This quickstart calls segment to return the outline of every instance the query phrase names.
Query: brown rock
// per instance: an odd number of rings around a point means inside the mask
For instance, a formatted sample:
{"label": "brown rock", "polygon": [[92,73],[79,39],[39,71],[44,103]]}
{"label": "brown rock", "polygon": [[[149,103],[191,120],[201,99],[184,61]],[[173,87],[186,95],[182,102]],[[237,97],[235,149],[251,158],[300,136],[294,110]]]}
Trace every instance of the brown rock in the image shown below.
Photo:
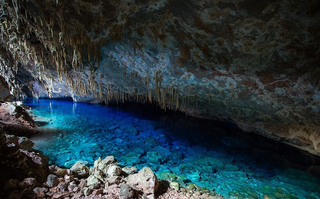
{"label": "brown rock", "polygon": [[103,191],[105,190],[101,189],[97,189],[99,190],[94,190],[92,193],[92,195],[96,195],[94,196],[98,195],[103,194]]}
{"label": "brown rock", "polygon": [[54,173],[59,177],[63,177],[69,173],[68,170],[69,169],[64,169],[60,168]]}

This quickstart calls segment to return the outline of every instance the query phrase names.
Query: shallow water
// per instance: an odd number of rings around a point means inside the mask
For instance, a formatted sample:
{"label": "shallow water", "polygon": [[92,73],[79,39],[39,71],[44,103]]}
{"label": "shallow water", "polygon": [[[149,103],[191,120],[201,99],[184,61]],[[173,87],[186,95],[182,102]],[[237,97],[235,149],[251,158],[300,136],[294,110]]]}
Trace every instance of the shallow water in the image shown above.
{"label": "shallow water", "polygon": [[139,169],[147,165],[156,172],[159,178],[176,181],[185,186],[192,184],[207,188],[227,197],[234,196],[241,198],[262,198],[267,195],[273,198],[306,198],[311,199],[320,198],[320,180],[313,176],[299,169],[305,169],[310,164],[320,163],[317,159],[295,149],[251,133],[246,133],[241,131],[233,125],[226,123],[193,119],[177,113],[165,113],[157,109],[136,105],[120,107],[111,107],[82,103],[75,103],[71,101],[44,99],[37,100],[28,99],[23,102],[32,108],[32,112],[43,132],[30,139],[35,142],[35,149],[40,150],[50,158],[51,163],[64,167],[71,167],[76,161],[81,160],[92,166],[95,159],[112,155],[116,157],[120,165],[127,166],[135,166]]}

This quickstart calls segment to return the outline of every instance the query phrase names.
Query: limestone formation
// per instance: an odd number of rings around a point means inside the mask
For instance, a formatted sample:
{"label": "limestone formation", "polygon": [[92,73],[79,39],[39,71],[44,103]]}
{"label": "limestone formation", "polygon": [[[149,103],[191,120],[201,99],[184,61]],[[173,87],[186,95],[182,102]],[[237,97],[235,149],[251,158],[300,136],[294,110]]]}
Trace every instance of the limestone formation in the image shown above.
{"label": "limestone formation", "polygon": [[47,97],[71,97],[76,101],[115,103],[131,102],[154,103],[165,109],[179,110],[193,116],[214,119],[228,120],[237,124],[244,130],[256,132],[276,140],[287,143],[320,156],[320,113],[319,88],[320,66],[320,41],[319,37],[320,5],[319,0],[301,1],[255,1],[203,0],[195,1],[177,0],[169,1],[161,0],[149,1],[77,0],[73,1],[59,0],[37,0],[31,1],[1,0],[0,47],[0,74],[8,85],[8,91],[16,98],[22,96]]}

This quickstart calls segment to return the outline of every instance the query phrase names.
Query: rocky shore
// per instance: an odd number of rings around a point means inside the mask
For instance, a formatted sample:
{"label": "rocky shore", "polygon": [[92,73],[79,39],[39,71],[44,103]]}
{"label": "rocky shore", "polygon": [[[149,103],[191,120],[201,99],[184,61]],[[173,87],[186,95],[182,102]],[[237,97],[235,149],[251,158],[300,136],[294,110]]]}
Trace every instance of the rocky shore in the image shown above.
{"label": "rocky shore", "polygon": [[223,198],[209,190],[197,188],[196,186],[185,187],[179,187],[179,183],[160,180],[149,167],[145,167],[139,171],[134,167],[122,167],[117,164],[117,160],[112,156],[106,156],[104,159],[100,158],[94,162],[94,166],[90,168],[80,161],[76,162],[71,168],[60,168],[54,165],[48,165],[48,158],[38,151],[32,150],[33,144],[26,136],[38,131],[33,129],[36,125],[25,109],[21,104],[11,103],[5,103],[0,106],[1,125],[0,132],[0,194],[0,199],[41,198],[108,198],[112,199],[117,198],[125,199],[130,198],[157,198],[161,199],[168,198]]}

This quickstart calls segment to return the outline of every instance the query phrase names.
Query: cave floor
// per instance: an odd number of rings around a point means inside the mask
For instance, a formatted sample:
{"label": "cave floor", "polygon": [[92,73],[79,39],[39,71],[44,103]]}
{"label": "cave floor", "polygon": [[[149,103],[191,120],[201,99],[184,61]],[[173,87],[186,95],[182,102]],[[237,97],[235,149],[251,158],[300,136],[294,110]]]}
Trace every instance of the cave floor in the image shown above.
{"label": "cave floor", "polygon": [[35,149],[40,150],[50,158],[50,163],[69,168],[77,161],[81,160],[92,166],[95,159],[112,155],[116,157],[119,163],[124,166],[134,166],[140,169],[145,166],[149,166],[157,175],[161,179],[178,182],[183,186],[189,186],[204,187],[214,191],[226,197],[236,196],[240,198],[262,198],[266,195],[273,198],[304,198],[313,199],[320,198],[320,180],[304,171],[309,165],[303,160],[304,154],[295,149],[251,133],[251,134],[243,132],[236,127],[227,123],[217,122],[203,122],[191,119],[181,114],[171,113],[165,113],[157,109],[145,108],[135,105],[122,107],[118,106],[104,106],[95,104],[77,103],[70,101],[46,99],[28,99],[23,102],[31,108],[31,112],[37,122],[41,132],[30,139],[35,143]]}

